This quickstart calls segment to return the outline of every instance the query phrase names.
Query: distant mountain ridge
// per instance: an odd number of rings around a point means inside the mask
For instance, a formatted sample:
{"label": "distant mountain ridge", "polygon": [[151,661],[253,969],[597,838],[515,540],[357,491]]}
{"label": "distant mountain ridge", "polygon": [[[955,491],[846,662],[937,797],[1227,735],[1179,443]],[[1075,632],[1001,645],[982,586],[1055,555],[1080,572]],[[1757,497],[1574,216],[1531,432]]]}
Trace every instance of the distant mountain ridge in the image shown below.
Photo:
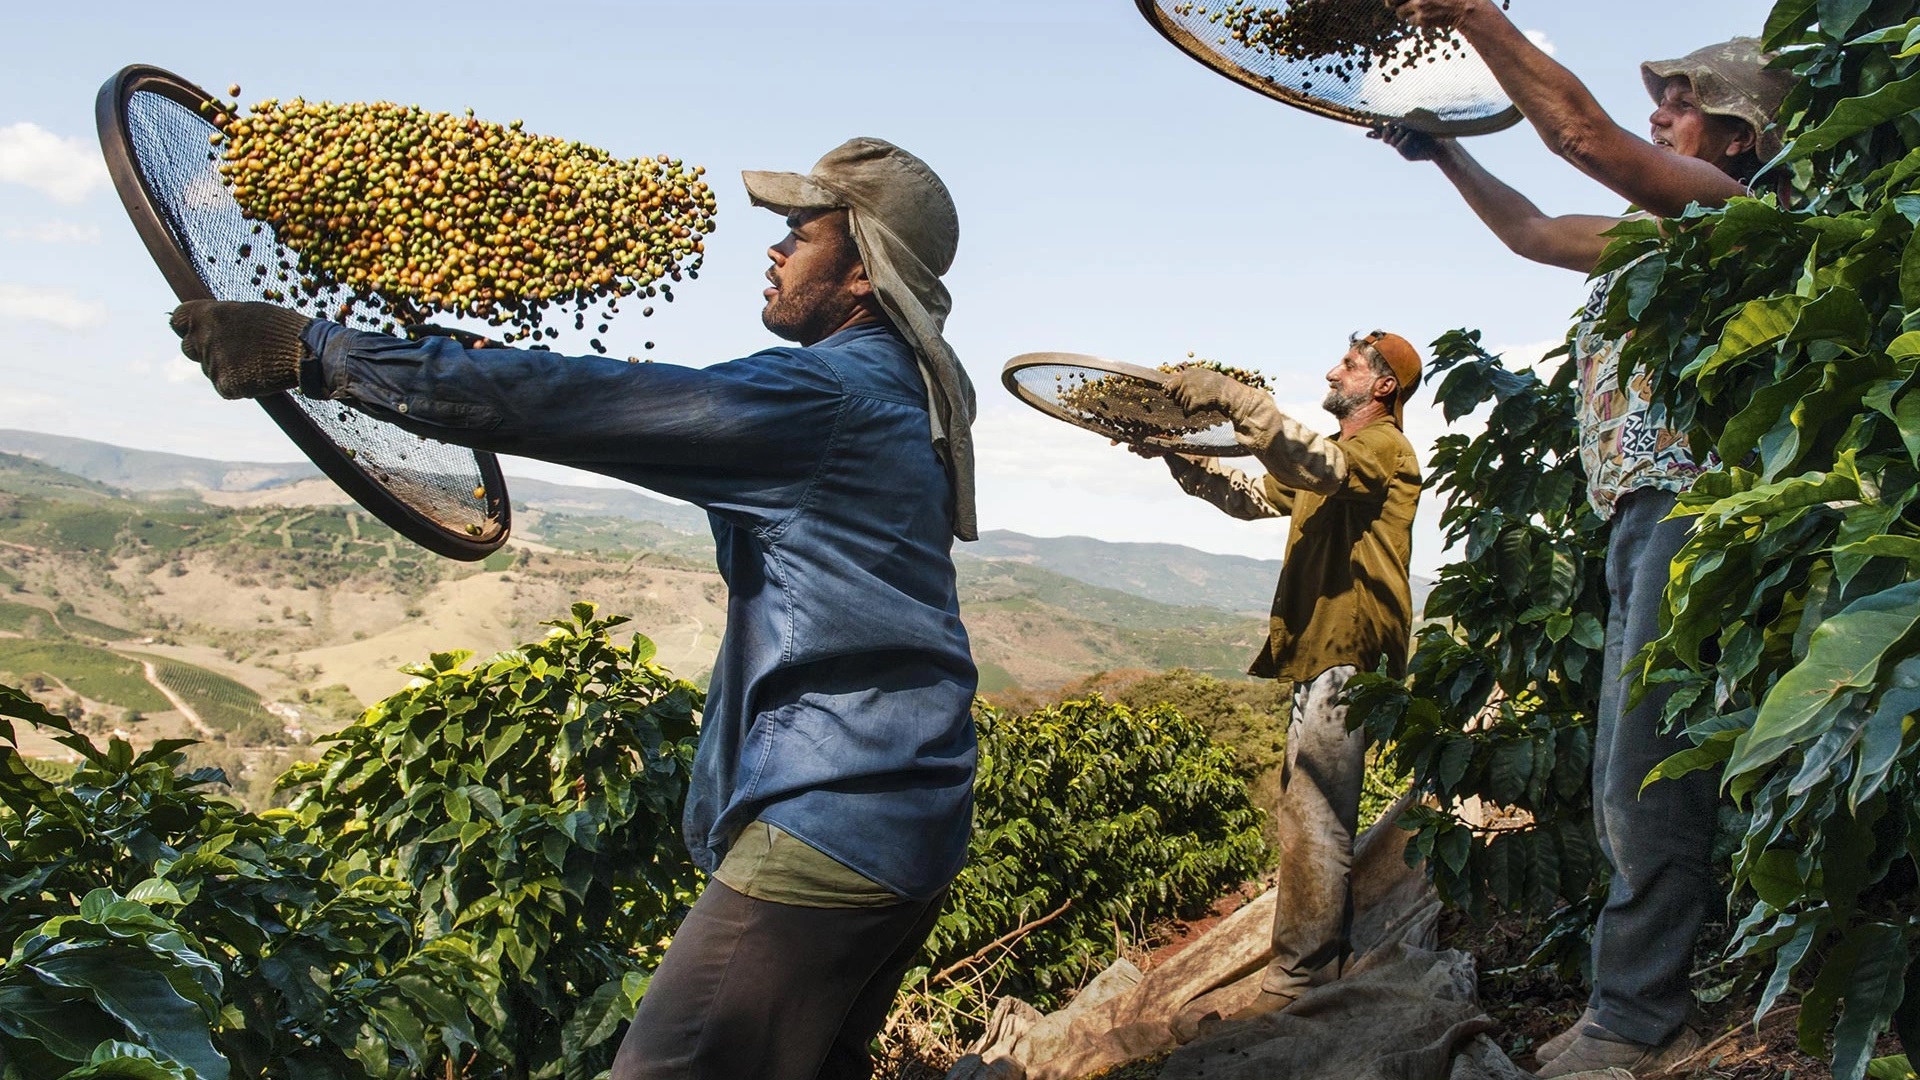
{"label": "distant mountain ridge", "polygon": [[[1025,564],[1088,584],[1165,604],[1257,616],[1267,612],[1281,561],[1213,553],[1174,544],[1108,541],[1078,536],[1047,538],[991,529],[978,542],[955,545],[958,564],[1004,562]],[[116,446],[87,439],[0,428],[0,451],[37,460],[74,475],[127,491],[263,492],[321,476],[309,462],[228,462]],[[651,523],[689,536],[708,533],[707,517],[698,508],[657,498],[629,487],[601,488],[509,476],[509,491],[516,507],[575,518],[609,518]],[[1413,581],[1416,611],[1433,583],[1417,576]]]}
{"label": "distant mountain ridge", "polygon": [[978,542],[956,546],[956,560],[1017,561],[1091,584],[1170,605],[1206,607],[1225,612],[1260,615],[1267,613],[1281,561],[1204,552],[1177,544],[1114,542],[1079,536],[1040,538],[1004,530],[984,531]]}
{"label": "distant mountain ridge", "polygon": [[92,440],[18,430],[0,429],[0,451],[40,461],[63,471],[126,491],[147,492],[182,490],[248,492],[320,477],[318,468],[306,461],[273,463],[227,462],[155,451],[130,449]]}

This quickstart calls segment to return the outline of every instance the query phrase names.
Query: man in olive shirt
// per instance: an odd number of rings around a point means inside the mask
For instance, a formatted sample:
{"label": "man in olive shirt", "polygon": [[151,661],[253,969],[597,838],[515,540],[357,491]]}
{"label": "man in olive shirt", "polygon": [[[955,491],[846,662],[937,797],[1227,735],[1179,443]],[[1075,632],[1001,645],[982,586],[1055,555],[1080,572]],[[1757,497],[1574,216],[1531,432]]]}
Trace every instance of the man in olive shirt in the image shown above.
{"label": "man in olive shirt", "polygon": [[1246,520],[1288,515],[1293,521],[1273,604],[1269,639],[1249,670],[1252,675],[1292,680],[1294,688],[1276,819],[1280,867],[1272,956],[1259,997],[1236,1020],[1284,1009],[1311,986],[1337,977],[1350,951],[1352,850],[1364,767],[1365,736],[1347,729],[1343,690],[1352,674],[1384,665],[1393,675],[1405,674],[1412,610],[1409,577],[1411,529],[1422,481],[1413,447],[1402,432],[1401,405],[1417,386],[1422,366],[1416,349],[1399,335],[1378,331],[1353,337],[1342,359],[1326,376],[1330,388],[1322,406],[1340,421],[1339,434],[1325,438],[1280,412],[1269,394],[1205,368],[1189,367],[1169,378],[1169,391],[1186,409],[1217,408],[1231,416],[1237,438],[1268,471],[1257,479],[1209,458],[1170,456],[1165,460],[1184,490]]}

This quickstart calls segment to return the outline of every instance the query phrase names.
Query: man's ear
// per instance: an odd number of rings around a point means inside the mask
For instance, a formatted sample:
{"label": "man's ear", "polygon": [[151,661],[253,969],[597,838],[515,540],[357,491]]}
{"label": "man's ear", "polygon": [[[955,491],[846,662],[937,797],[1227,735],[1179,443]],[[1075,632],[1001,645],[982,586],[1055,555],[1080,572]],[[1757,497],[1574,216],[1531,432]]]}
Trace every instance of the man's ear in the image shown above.
{"label": "man's ear", "polygon": [[[1392,404],[1399,392],[1399,385],[1397,377],[1389,375],[1375,377],[1373,396],[1376,400],[1380,400]],[[1386,389],[1382,394],[1381,387],[1384,382]]]}
{"label": "man's ear", "polygon": [[1737,129],[1730,141],[1725,153],[1729,159],[1757,149],[1757,135],[1752,125],[1740,120],[1735,125]]}
{"label": "man's ear", "polygon": [[857,299],[866,299],[874,295],[874,286],[865,269],[863,261],[856,261],[849,272],[849,289],[852,296]]}

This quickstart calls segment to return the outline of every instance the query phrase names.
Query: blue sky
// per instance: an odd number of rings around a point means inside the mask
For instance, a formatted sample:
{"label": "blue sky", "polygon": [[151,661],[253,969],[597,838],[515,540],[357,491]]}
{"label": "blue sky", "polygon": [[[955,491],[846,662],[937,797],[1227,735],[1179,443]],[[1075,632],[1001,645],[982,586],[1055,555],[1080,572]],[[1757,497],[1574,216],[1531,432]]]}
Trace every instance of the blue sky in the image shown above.
{"label": "blue sky", "polygon": [[[0,363],[0,425],[86,437],[137,447],[232,459],[291,460],[298,455],[254,405],[219,401],[180,356],[163,318],[174,301],[134,236],[100,168],[91,110],[97,86],[125,63],[156,63],[215,90],[238,81],[244,97],[395,101],[525,123],[529,130],[594,143],[624,156],[666,153],[708,166],[721,206],[704,273],[651,317],[616,320],[609,348],[701,366],[774,344],[757,320],[766,246],[784,232],[777,218],[749,206],[736,178],[741,168],[805,168],[851,134],[885,137],[924,157],[953,189],[963,223],[948,335],[978,384],[981,526],[1183,544],[1274,557],[1285,539],[1281,523],[1238,523],[1179,493],[1162,468],[1020,406],[998,384],[1005,359],[1030,350],[1080,351],[1151,364],[1198,354],[1265,372],[1295,415],[1328,431],[1320,379],[1354,329],[1390,328],[1423,345],[1449,327],[1479,326],[1492,346],[1531,357],[1561,338],[1585,288],[1577,275],[1519,261],[1486,234],[1432,167],[1406,164],[1355,128],[1312,117],[1239,88],[1168,47],[1125,0],[939,3],[898,0],[642,2],[552,5],[348,3],[166,9],[119,3],[29,5],[8,18],[10,65],[0,81],[0,311],[12,339]],[[1767,5],[1751,0],[1581,2],[1512,0],[1514,21],[1539,35],[1629,129],[1642,132],[1649,109],[1636,64],[1760,27]],[[1525,126],[1470,142],[1483,161],[1550,212],[1613,212],[1620,200],[1554,159]],[[1444,560],[1429,501],[1416,534],[1415,570],[1429,573]],[[1446,429],[1423,395],[1410,410],[1409,432],[1422,449]],[[594,483],[549,466],[508,462],[508,472]]]}

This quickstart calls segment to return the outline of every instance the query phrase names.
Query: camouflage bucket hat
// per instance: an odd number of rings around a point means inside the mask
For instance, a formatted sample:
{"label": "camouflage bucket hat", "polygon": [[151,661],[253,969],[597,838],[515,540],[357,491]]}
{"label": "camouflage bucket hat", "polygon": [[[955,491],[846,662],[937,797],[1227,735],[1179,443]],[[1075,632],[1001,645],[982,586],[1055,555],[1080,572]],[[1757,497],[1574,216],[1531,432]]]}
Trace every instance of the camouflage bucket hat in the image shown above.
{"label": "camouflage bucket hat", "polygon": [[1766,67],[1773,55],[1762,52],[1758,39],[1738,36],[1726,42],[1704,47],[1678,59],[1643,62],[1641,67],[1643,80],[1653,100],[1660,102],[1666,83],[1677,76],[1687,78],[1702,109],[1709,114],[1736,118],[1750,124],[1756,134],[1756,154],[1764,162],[1779,152],[1783,143],[1774,117],[1795,81],[1791,73]]}

